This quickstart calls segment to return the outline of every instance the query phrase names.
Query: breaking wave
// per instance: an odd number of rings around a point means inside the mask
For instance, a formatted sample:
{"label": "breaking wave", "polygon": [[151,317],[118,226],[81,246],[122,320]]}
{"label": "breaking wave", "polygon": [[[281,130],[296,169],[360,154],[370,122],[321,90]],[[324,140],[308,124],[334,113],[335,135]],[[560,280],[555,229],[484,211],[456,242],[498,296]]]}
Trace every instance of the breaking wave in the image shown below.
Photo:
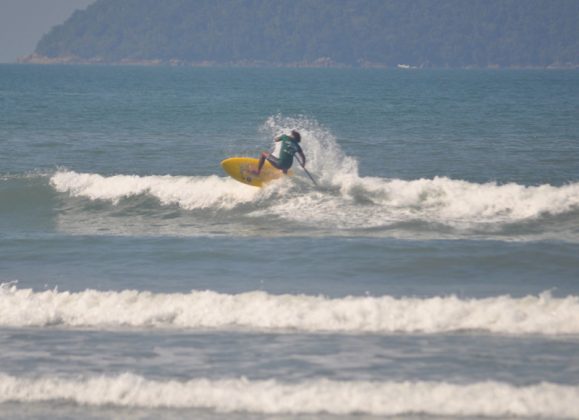
{"label": "breaking wave", "polygon": [[0,176],[0,213],[28,212],[30,208],[47,209],[46,215],[56,214],[58,228],[70,233],[95,234],[102,232],[117,234],[155,234],[155,225],[160,234],[195,236],[213,233],[237,236],[305,234],[316,236],[369,236],[426,239],[560,240],[579,243],[579,181],[559,186],[545,184],[531,186],[514,183],[479,183],[444,177],[409,180],[359,176],[357,160],[345,154],[332,134],[315,122],[302,118],[271,117],[263,126],[264,136],[268,137],[291,128],[298,128],[307,140],[308,168],[318,182],[318,188],[306,177],[300,167],[294,169],[294,176],[280,179],[261,189],[247,186],[226,176],[215,163],[215,174],[206,176],[143,175],[83,173],[63,168],[48,174],[37,173]]}
{"label": "breaking wave", "polygon": [[[163,206],[175,206],[186,211],[208,210],[212,212],[207,223],[222,222],[240,225],[227,233],[243,232],[246,224],[261,223],[271,230],[270,234],[284,234],[275,231],[276,219],[297,230],[307,231],[315,235],[346,235],[408,237],[460,238],[477,236],[495,239],[507,238],[517,240],[534,239],[579,240],[579,183],[558,187],[548,185],[526,186],[515,184],[498,185],[494,183],[479,184],[445,178],[424,179],[411,181],[347,176],[336,176],[325,190],[318,190],[287,180],[282,180],[264,189],[258,189],[241,184],[231,179],[216,176],[204,177],[142,176],[119,175],[107,177],[97,174],[86,174],[69,171],[59,171],[51,177],[50,183],[57,191],[77,197],[106,201],[117,207],[121,201],[141,196],[154,198]],[[148,226],[144,221],[142,230]]]}
{"label": "breaking wave", "polygon": [[72,379],[55,377],[23,378],[0,374],[0,402],[16,402],[21,403],[57,401],[83,405],[155,408],[192,408],[209,409],[221,412],[244,412],[270,414],[318,414],[325,413],[338,415],[363,414],[388,416],[420,413],[441,416],[454,416],[579,418],[579,387],[545,383],[519,387],[504,383],[491,381],[469,384],[456,384],[441,382],[408,382],[335,381],[323,379],[313,379],[298,383],[285,383],[275,380],[250,380],[243,378],[213,380],[204,378],[185,381],[169,381],[153,380],[127,373],[116,376],[98,376]]}
{"label": "breaking wave", "polygon": [[202,209],[230,209],[240,204],[253,201],[259,191],[253,187],[243,185],[232,179],[215,176],[203,177],[167,176],[148,176],[118,175],[106,177],[98,174],[77,173],[72,171],[59,171],[51,177],[50,183],[58,192],[65,192],[76,197],[83,197],[93,200],[100,200],[109,201],[116,205],[122,200],[143,195],[148,195],[157,199],[163,205],[175,205],[187,210]]}
{"label": "breaking wave", "polygon": [[[268,210],[275,210],[281,215],[306,212],[303,218],[314,218],[320,222],[327,222],[328,210],[337,211],[342,223],[346,222],[346,215],[339,212],[340,205],[348,205],[348,210],[359,210],[351,223],[352,227],[358,225],[365,206],[372,205],[372,212],[376,216],[363,225],[384,223],[388,220],[420,219],[442,223],[455,224],[478,221],[492,223],[523,221],[547,215],[563,214],[579,209],[579,183],[557,187],[548,185],[534,186],[525,186],[514,184],[499,185],[495,183],[478,184],[441,177],[408,181],[397,179],[389,180],[378,178],[357,178],[342,176],[338,185],[340,191],[307,191],[298,201],[294,190],[288,200],[281,200],[281,204],[269,206]],[[204,177],[142,176],[118,175],[106,177],[98,174],[88,174],[71,171],[59,171],[51,177],[51,184],[57,191],[94,200],[103,200],[118,204],[120,200],[142,195],[149,195],[159,200],[162,205],[175,205],[188,210],[203,208],[230,209],[266,196],[271,192],[243,185],[231,179],[216,176]],[[348,219],[352,220],[352,214],[348,213]]]}
{"label": "breaking wave", "polygon": [[303,230],[315,235],[370,235],[404,237],[462,238],[476,236],[497,239],[554,239],[579,241],[579,181],[560,186],[545,185],[529,186],[514,183],[500,184],[494,182],[478,183],[444,177],[409,180],[359,176],[357,160],[344,154],[333,135],[313,120],[272,117],[261,128],[269,136],[297,127],[307,139],[308,167],[320,186],[316,188],[299,168],[295,168],[295,176],[278,180],[261,189],[244,185],[224,176],[164,176],[104,175],[60,169],[50,177],[50,185],[59,193],[119,206],[138,197],[155,199],[162,207],[172,206],[190,212],[205,210],[212,212],[209,224],[222,216],[228,225],[236,222],[239,228],[227,232],[245,231],[242,226],[260,222],[271,230],[269,234],[284,234],[271,227],[278,221],[291,226],[291,230]]}
{"label": "breaking wave", "polygon": [[236,294],[226,294],[209,291],[192,291],[188,293],[153,293],[146,291],[127,290],[118,292],[89,290],[73,293],[54,290],[37,292],[30,289],[19,289],[13,282],[0,285],[0,327],[50,326],[102,328],[153,328],[249,330],[289,332],[322,332],[383,334],[394,333],[441,333],[472,330],[500,334],[540,334],[544,335],[579,334],[579,296],[556,298],[546,292],[538,296],[515,298],[504,296],[476,299],[462,299],[455,296],[424,298],[362,297],[329,298],[321,296],[297,295],[274,295],[259,291]]}

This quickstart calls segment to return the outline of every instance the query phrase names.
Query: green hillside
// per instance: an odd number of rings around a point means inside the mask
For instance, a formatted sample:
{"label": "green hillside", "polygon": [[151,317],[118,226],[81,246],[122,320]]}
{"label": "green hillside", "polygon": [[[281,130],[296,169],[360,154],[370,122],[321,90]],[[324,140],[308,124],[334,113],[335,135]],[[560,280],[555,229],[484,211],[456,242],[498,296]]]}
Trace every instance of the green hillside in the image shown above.
{"label": "green hillside", "polygon": [[113,62],[137,62],[149,60],[178,63],[294,65],[340,65],[357,66],[406,64],[423,67],[448,67],[577,66],[579,62],[579,1],[575,0],[162,0],[98,0],[84,11],[77,11],[63,24],[54,28],[38,42],[36,54],[48,58],[68,57],[74,61]]}

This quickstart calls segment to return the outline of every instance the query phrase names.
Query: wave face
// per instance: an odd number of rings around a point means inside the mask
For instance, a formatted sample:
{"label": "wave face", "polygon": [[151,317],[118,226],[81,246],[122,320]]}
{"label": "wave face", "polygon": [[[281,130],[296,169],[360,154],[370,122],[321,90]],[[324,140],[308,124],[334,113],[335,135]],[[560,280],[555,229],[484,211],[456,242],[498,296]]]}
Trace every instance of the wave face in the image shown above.
{"label": "wave face", "polygon": [[320,296],[296,295],[274,295],[263,292],[250,292],[238,294],[225,294],[209,291],[193,291],[189,293],[158,294],[128,290],[119,292],[88,290],[78,293],[51,291],[35,292],[30,289],[18,289],[14,283],[0,286],[0,326],[7,327],[47,326],[109,328],[129,327],[134,328],[238,329],[313,332],[372,333],[380,334],[395,333],[440,333],[471,330],[502,334],[579,334],[579,297],[554,298],[549,293],[521,298],[505,296],[480,299],[461,299],[455,296],[430,298],[352,297],[332,299]]}
{"label": "wave face", "polygon": [[579,417],[579,387],[544,383],[521,387],[491,381],[471,384],[455,384],[440,382],[378,382],[360,381],[342,382],[323,379],[315,379],[300,383],[284,383],[274,380],[223,379],[219,380],[195,379],[184,382],[148,380],[140,376],[128,374],[110,377],[102,376],[83,379],[68,379],[53,377],[29,379],[0,374],[0,402],[42,402],[59,400],[79,404],[97,406],[111,405],[116,406],[154,408],[196,408],[211,409],[221,412],[246,412],[270,414],[313,414],[326,413],[339,415],[354,414],[386,415],[423,414],[446,416],[457,416],[573,418]]}

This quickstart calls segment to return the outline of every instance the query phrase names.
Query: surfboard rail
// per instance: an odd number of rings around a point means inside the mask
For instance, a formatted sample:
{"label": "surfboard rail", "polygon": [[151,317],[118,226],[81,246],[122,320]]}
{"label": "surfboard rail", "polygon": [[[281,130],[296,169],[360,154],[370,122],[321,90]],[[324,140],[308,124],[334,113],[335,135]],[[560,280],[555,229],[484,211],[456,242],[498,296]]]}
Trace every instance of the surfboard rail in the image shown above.
{"label": "surfboard rail", "polygon": [[279,178],[283,176],[283,172],[272,166],[267,160],[265,163],[260,174],[258,176],[252,172],[256,171],[259,163],[259,159],[247,157],[231,157],[221,161],[221,166],[228,175],[242,183],[256,187],[261,187],[267,183]]}

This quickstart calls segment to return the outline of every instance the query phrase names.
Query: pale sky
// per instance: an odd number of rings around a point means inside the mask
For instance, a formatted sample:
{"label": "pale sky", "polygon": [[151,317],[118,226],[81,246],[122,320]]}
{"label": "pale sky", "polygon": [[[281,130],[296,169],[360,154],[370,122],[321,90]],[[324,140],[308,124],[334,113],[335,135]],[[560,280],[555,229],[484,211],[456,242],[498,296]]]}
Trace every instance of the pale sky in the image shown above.
{"label": "pale sky", "polygon": [[63,22],[77,9],[84,9],[96,0],[0,0],[0,63],[14,63],[18,57],[25,56],[32,53],[41,37],[45,34],[54,26]]}

